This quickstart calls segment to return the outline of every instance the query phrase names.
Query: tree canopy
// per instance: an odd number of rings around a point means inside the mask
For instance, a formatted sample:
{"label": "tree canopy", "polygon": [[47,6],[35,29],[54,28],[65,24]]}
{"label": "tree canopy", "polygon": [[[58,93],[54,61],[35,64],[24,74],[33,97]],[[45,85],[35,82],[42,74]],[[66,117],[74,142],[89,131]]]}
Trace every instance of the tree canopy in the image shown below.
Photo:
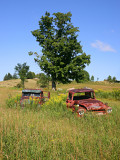
{"label": "tree canopy", "polygon": [[24,89],[24,84],[26,77],[27,79],[27,74],[29,70],[29,66],[26,65],[26,63],[20,64],[19,62],[16,67],[15,65],[15,70],[16,72],[19,76],[21,80],[21,83]]}
{"label": "tree canopy", "polygon": [[[36,38],[36,40],[42,48],[42,51],[43,55],[41,56],[37,53],[35,51],[35,61],[37,62],[43,72],[44,71],[47,75],[51,76],[52,80],[53,87],[56,87],[55,82],[58,81],[65,83],[69,82],[74,79],[78,82],[80,78],[81,80],[81,74],[84,72],[82,72],[86,66],[90,63],[90,55],[86,55],[86,54],[82,49],[81,42],[78,41],[77,38],[78,37],[77,32],[79,32],[79,28],[78,27],[74,27],[72,23],[71,22],[71,18],[72,14],[69,12],[65,14],[66,13],[55,13],[54,12],[52,16],[49,15],[51,14],[47,12],[46,11],[45,16],[42,16],[39,22],[39,29],[32,31],[32,35]],[[29,52],[29,56],[33,54],[33,52]]]}

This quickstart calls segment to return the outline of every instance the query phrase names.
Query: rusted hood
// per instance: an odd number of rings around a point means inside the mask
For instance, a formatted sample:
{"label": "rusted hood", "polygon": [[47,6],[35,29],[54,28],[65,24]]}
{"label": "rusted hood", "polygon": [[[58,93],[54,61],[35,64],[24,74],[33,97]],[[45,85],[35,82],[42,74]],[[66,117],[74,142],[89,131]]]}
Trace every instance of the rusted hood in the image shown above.
{"label": "rusted hood", "polygon": [[79,100],[79,105],[85,106],[87,110],[104,110],[109,107],[100,101],[95,99],[87,99],[85,100]]}

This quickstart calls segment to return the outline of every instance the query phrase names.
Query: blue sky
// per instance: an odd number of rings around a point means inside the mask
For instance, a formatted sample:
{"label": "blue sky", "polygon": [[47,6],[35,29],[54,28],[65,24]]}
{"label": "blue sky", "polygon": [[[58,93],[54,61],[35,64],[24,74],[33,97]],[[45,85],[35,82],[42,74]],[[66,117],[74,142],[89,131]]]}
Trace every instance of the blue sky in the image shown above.
{"label": "blue sky", "polygon": [[83,51],[91,55],[91,61],[90,65],[85,68],[89,72],[90,76],[94,76],[96,81],[98,77],[100,81],[107,78],[109,75],[114,76],[120,81],[120,19],[120,0],[57,0],[43,0],[45,1],[37,0],[0,0],[0,21],[1,19],[0,28],[0,81],[2,81],[6,73],[14,74],[15,70],[14,69],[18,62],[22,64],[25,62],[30,66],[30,70],[36,73],[40,73],[41,71],[38,65],[34,61],[34,57],[28,55],[28,51],[36,51],[41,55],[41,49],[33,36],[32,37],[31,31],[38,29],[38,22],[43,14],[44,15],[46,11],[50,12],[52,14],[56,12],[61,12],[66,13],[70,11],[72,14],[72,22],[75,27],[79,27],[80,32],[79,33],[78,39],[83,47]]}

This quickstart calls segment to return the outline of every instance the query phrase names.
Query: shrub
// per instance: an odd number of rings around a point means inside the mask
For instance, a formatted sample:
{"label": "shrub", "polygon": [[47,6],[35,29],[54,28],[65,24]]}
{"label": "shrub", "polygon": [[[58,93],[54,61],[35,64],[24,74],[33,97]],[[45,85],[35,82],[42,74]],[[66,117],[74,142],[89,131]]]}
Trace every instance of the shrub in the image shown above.
{"label": "shrub", "polygon": [[18,88],[22,88],[22,84],[20,83],[19,83],[14,87]]}

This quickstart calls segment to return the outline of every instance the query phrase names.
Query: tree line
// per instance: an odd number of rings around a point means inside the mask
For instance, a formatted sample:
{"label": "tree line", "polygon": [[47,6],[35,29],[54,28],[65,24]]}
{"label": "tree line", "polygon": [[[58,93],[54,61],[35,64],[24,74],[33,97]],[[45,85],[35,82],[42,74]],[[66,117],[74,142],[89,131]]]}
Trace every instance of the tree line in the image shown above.
{"label": "tree line", "polygon": [[[15,73],[13,75],[9,73],[5,75],[3,80],[5,81],[7,80],[16,79],[20,78],[21,79],[21,83],[17,85],[19,86],[16,87],[23,87],[24,89],[24,83],[26,79],[32,79],[37,78],[37,85],[44,88],[44,87],[48,87],[49,86],[49,82],[52,81],[52,78],[44,73],[35,74],[34,72],[30,71],[29,70],[30,67],[25,63],[22,64],[18,63],[15,67]],[[94,77],[92,74],[91,78],[89,74],[87,71],[84,71],[84,73],[81,81],[81,78],[78,82],[80,83],[90,81],[94,82]],[[118,82],[115,76],[113,77],[109,75],[105,81],[111,82],[118,83],[119,81]],[[98,80],[100,78],[97,78],[97,82]]]}
{"label": "tree line", "polygon": [[[49,83],[49,81],[52,81],[52,78],[44,73],[35,74],[34,72],[29,71],[29,67],[30,68],[26,63],[21,64],[19,63],[15,66],[14,70],[15,68],[15,73],[13,75],[10,73],[8,73],[5,75],[3,80],[5,81],[7,80],[16,79],[20,78],[21,80],[21,84],[17,85],[20,87],[23,87],[24,89],[24,84],[26,79],[31,79],[35,78],[39,79],[37,81],[38,86],[40,83],[40,87],[47,87]],[[77,82],[89,81],[90,79],[89,73],[86,71],[85,70],[82,78],[82,79]]]}
{"label": "tree line", "polygon": [[[3,81],[14,79],[16,79],[20,78],[18,74],[16,73],[15,73],[12,75],[11,73],[7,73],[7,75],[6,73],[3,79]],[[38,75],[33,72],[29,71],[26,73],[26,77],[24,78],[28,79],[32,79],[38,77],[36,76]],[[20,65],[21,65],[21,64],[20,63]]]}

